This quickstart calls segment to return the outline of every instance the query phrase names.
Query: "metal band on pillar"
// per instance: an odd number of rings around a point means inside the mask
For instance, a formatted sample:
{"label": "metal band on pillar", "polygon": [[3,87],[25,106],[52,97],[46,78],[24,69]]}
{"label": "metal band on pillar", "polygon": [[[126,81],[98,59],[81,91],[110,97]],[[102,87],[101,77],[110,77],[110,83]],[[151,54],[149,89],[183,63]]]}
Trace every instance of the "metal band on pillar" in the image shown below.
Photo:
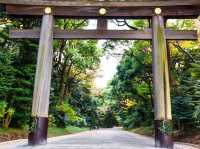
{"label": "metal band on pillar", "polygon": [[53,56],[53,18],[52,11],[50,7],[46,7],[44,11],[44,14],[42,20],[42,24],[39,43],[38,57],[37,62],[37,66],[35,80],[34,92],[33,96],[32,115],[35,119],[35,127],[31,133],[29,135],[29,145],[33,145],[46,144],[47,142],[48,117],[49,105],[50,88],[51,80],[52,62]]}
{"label": "metal band on pillar", "polygon": [[155,14],[152,19],[152,24],[153,32],[152,30],[153,38],[153,74],[154,98],[154,102],[155,124],[155,141],[156,147],[173,148],[172,136],[167,133],[164,129],[170,125],[171,128],[172,115],[171,112],[171,103],[170,94],[168,62],[167,53],[167,48],[165,31],[164,24],[164,20],[163,16],[161,16],[162,11],[159,7],[155,9]]}

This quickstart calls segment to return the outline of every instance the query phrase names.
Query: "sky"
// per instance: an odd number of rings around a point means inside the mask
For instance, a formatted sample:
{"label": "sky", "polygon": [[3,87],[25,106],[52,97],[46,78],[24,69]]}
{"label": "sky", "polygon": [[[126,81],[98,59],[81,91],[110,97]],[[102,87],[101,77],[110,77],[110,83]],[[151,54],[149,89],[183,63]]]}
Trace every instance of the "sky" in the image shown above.
{"label": "sky", "polygon": [[[111,56],[105,55],[101,58],[101,62],[100,67],[97,73],[95,80],[96,88],[101,89],[105,88],[107,84],[113,77],[116,73],[117,71],[117,67],[119,63],[120,59],[120,58],[113,57]],[[124,27],[119,27],[110,21],[108,23],[108,29],[128,29]],[[96,29],[97,23],[97,21],[95,20],[90,20],[87,29]],[[98,41],[98,45],[100,48],[105,41],[105,40],[100,40]],[[120,48],[119,50],[116,46],[116,51],[114,52],[119,52],[120,50],[120,54],[122,52]]]}
{"label": "sky", "polygon": [[96,76],[95,81],[96,87],[100,89],[105,88],[108,82],[109,81],[111,80],[117,71],[117,69],[116,69],[119,63],[119,59],[109,56],[108,58],[106,55],[102,57],[101,60],[100,68],[97,73],[97,78]]}

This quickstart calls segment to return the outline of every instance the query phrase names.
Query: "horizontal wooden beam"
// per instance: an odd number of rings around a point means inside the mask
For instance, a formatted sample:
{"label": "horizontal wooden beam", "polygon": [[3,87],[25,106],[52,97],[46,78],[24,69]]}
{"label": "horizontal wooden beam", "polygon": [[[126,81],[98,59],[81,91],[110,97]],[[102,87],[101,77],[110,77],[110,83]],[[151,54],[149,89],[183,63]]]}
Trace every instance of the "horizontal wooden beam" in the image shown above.
{"label": "horizontal wooden beam", "polygon": [[[143,31],[127,30],[79,30],[69,31],[57,29],[54,29],[54,39],[110,39],[129,40],[151,40],[152,38],[152,31],[149,29]],[[166,30],[166,38],[169,40],[195,40],[198,38],[197,31],[178,31]],[[17,39],[23,38],[32,39],[38,39],[40,36],[40,30],[38,29],[35,29],[31,30],[10,30],[10,38]]]}
{"label": "horizontal wooden beam", "polygon": [[150,6],[178,6],[183,5],[187,6],[194,5],[200,5],[200,1],[198,0],[122,0],[117,0],[113,1],[109,0],[1,0],[0,3],[9,4],[17,4],[36,5],[55,6],[88,6],[107,7],[124,7]]}
{"label": "horizontal wooden beam", "polygon": [[[156,7],[104,7],[107,9],[107,13],[103,16],[99,14],[99,9],[102,7],[93,7],[89,6],[85,7],[74,7],[70,6],[72,7],[52,7],[53,15],[57,17],[72,18],[103,18],[101,17],[110,18],[150,18],[154,15],[154,11]],[[161,7],[162,11],[162,15],[167,18],[194,18],[200,15],[200,5],[196,5],[198,6],[179,6],[173,7],[175,6],[167,7]],[[40,6],[20,5],[6,5],[6,11],[8,15],[19,16],[40,16],[44,14],[44,6]]]}

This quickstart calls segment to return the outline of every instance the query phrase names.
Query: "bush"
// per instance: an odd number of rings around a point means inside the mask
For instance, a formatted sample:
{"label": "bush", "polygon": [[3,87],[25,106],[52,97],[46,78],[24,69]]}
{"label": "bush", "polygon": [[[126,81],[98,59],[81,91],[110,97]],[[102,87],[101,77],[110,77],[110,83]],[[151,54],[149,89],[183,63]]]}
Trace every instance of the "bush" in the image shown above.
{"label": "bush", "polygon": [[8,128],[11,122],[12,118],[13,114],[14,116],[15,110],[15,109],[11,107],[9,108],[7,108],[8,104],[4,101],[1,101],[0,104],[0,119],[2,122],[2,127],[7,128]]}

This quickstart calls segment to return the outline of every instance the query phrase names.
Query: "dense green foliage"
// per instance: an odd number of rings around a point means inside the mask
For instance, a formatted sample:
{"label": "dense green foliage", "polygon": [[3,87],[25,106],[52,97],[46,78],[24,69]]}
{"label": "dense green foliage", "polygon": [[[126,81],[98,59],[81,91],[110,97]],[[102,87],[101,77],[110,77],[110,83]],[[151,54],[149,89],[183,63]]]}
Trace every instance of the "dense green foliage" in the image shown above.
{"label": "dense green foliage", "polygon": [[[100,104],[98,100],[93,96],[90,90],[91,89],[95,71],[98,67],[100,62],[100,58],[103,54],[103,50],[97,48],[97,41],[92,41],[58,40],[54,42],[54,56],[51,91],[50,101],[49,126],[59,126],[64,127],[69,125],[96,127],[98,124],[98,111],[97,109]],[[11,28],[31,28],[40,26],[41,22],[40,20],[32,19],[28,19],[10,20],[4,17],[0,18],[0,126],[5,127],[11,127],[28,128],[31,122],[31,109],[33,92],[33,88],[36,66],[38,43],[38,41],[32,40],[11,40],[8,36],[8,30]],[[84,20],[66,20],[60,19],[56,21],[56,27],[63,29],[84,28],[88,23]]]}
{"label": "dense green foliage", "polygon": [[[32,23],[24,21],[14,22],[13,25],[10,21],[2,19],[6,22],[0,28],[1,32],[0,43],[0,67],[1,71],[0,76],[0,95],[1,101],[5,102],[6,106],[5,112],[3,118],[4,119],[10,119],[9,122],[11,122],[13,126],[22,127],[26,127],[29,121],[30,117],[30,113],[32,97],[33,83],[35,71],[35,66],[36,60],[33,58],[36,57],[36,42],[32,41],[25,40],[21,40],[17,42],[11,41],[8,36],[8,28],[24,26],[32,26]],[[13,115],[12,121],[9,115]]]}

